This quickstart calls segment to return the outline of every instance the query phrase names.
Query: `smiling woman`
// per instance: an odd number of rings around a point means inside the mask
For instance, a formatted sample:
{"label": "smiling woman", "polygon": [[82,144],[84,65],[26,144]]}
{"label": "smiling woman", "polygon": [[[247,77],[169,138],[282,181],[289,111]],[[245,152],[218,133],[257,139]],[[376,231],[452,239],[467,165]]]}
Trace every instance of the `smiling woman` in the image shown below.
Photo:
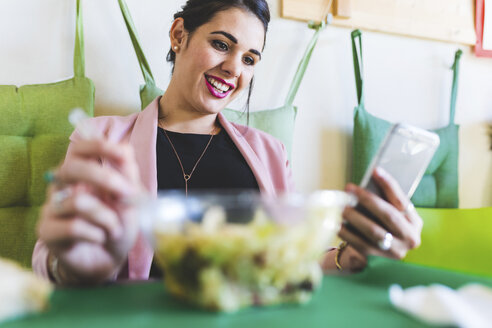
{"label": "smiling woman", "polygon": [[[65,160],[50,176],[52,180],[38,225],[38,239],[32,259],[35,272],[59,284],[99,284],[110,280],[129,279],[147,279],[160,274],[153,266],[153,252],[140,232],[135,200],[143,196],[157,197],[158,190],[179,189],[187,194],[188,190],[207,189],[223,190],[242,189],[257,191],[269,197],[293,191],[293,181],[285,146],[270,135],[253,128],[229,122],[221,112],[230,102],[244,91],[250,96],[255,67],[261,59],[270,17],[266,0],[188,0],[180,12],[176,13],[169,34],[171,45],[167,59],[173,66],[172,78],[166,91],[151,102],[143,111],[126,117],[112,116],[94,118],[77,127],[72,136]],[[364,267],[367,255],[379,255],[396,258],[402,258],[409,249],[418,246],[422,224],[419,216],[394,180],[383,172],[377,172],[374,178],[386,196],[384,200],[353,185],[347,187],[372,214],[384,223],[384,228],[352,208],[345,209],[344,219],[360,231],[360,236],[342,227],[340,235],[349,245],[327,253],[322,262],[325,269],[357,270]],[[393,236],[387,248],[378,248],[379,241],[389,235]]]}
{"label": "smiling woman", "polygon": [[134,214],[135,208],[125,200],[146,192],[156,197],[158,190],[173,189],[191,190],[198,189],[253,189],[272,195],[293,190],[292,178],[284,146],[274,138],[257,130],[228,122],[220,113],[223,108],[245,90],[250,94],[255,65],[260,62],[270,16],[266,0],[189,0],[175,16],[169,32],[171,44],[167,59],[173,66],[173,74],[167,90],[139,113],[126,117],[100,117],[90,120],[89,126],[105,138],[84,139],[79,128],[73,133],[65,161],[55,172],[38,226],[39,239],[33,255],[33,267],[39,274],[63,284],[99,283],[113,279],[145,279],[149,277],[153,256],[152,251],[138,231],[139,224]]}

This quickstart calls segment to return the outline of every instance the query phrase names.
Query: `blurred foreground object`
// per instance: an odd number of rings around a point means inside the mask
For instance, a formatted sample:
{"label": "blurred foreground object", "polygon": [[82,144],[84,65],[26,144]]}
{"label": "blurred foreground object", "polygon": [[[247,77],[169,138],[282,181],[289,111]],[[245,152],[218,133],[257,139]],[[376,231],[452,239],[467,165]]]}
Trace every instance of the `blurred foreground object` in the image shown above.
{"label": "blurred foreground object", "polygon": [[29,270],[23,268],[15,262],[0,258],[0,322],[12,318],[32,313],[40,312],[46,308],[48,304],[48,299],[53,289],[52,285],[48,282],[36,276]]}
{"label": "blurred foreground object", "polygon": [[313,294],[321,285],[322,271],[318,262],[322,254],[333,243],[341,223],[341,214],[350,197],[345,192],[333,191],[319,191],[307,196],[291,194],[275,198],[262,196],[258,193],[233,191],[224,193],[205,192],[192,194],[172,193],[162,194],[144,209],[142,220],[149,222],[146,230],[151,232],[158,262],[164,270],[164,278],[167,290],[176,297],[205,309],[231,312],[247,306],[258,306],[282,303],[304,303],[310,300]]}
{"label": "blurred foreground object", "polygon": [[413,316],[428,324],[465,327],[490,327],[492,320],[492,314],[490,310],[492,307],[492,289],[479,284],[469,283],[456,290],[441,284],[433,284],[429,286],[417,286],[403,289],[398,285],[392,285],[389,290],[389,297],[391,302],[396,308]]}

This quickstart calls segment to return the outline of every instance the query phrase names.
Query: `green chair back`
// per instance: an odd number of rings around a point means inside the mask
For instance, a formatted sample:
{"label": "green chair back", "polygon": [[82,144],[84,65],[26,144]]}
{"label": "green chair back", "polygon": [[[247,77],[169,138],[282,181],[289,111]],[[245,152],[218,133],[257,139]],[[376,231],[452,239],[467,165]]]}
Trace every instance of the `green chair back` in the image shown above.
{"label": "green chair back", "polygon": [[[440,145],[436,152],[412,198],[412,202],[417,206],[422,207],[447,208],[457,208],[459,204],[458,191],[458,165],[459,145],[458,140],[459,126],[454,123],[459,71],[459,64],[462,53],[459,49],[455,54],[455,60],[452,67],[453,73],[450,108],[450,119],[448,125],[433,131],[440,136]],[[354,68],[358,103],[354,110],[353,155],[352,181],[358,184],[362,181],[365,171],[370,164],[380,145],[392,124],[388,121],[370,114],[365,108],[364,97],[362,42],[362,34],[359,30],[351,32]],[[399,104],[394,104],[394,109],[398,110]]]}
{"label": "green chair back", "polygon": [[40,207],[44,201],[46,184],[42,177],[46,171],[58,165],[64,157],[69,141],[69,136],[73,129],[68,120],[69,111],[76,107],[83,108],[89,115],[93,115],[94,101],[94,86],[91,80],[85,77],[84,46],[80,0],[77,0],[76,31],[74,59],[74,78],[50,84],[27,85],[19,87],[8,85],[0,86],[0,146],[2,157],[0,164],[0,244],[0,256],[15,260],[30,268],[33,248],[36,240],[35,228]]}

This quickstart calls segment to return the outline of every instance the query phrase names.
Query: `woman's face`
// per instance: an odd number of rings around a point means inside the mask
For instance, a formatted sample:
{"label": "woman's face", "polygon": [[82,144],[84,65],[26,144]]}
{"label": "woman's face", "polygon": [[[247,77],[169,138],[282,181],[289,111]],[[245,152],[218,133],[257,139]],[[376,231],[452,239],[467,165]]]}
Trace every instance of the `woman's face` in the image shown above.
{"label": "woman's face", "polygon": [[204,114],[218,113],[220,111],[248,86],[253,76],[255,65],[261,60],[261,51],[263,47],[265,30],[261,21],[253,14],[242,9],[232,8],[225,11],[218,12],[209,22],[196,29],[190,37],[186,32],[176,56],[175,67],[173,75],[179,91],[188,107]]}

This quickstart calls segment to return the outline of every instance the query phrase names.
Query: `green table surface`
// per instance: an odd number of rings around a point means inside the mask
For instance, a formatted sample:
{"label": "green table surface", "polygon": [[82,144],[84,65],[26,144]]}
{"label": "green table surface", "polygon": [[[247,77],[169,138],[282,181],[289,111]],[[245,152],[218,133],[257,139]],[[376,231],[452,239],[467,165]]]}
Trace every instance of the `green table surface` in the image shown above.
{"label": "green table surface", "polygon": [[423,327],[422,323],[396,310],[389,302],[388,289],[390,285],[396,283],[405,288],[417,285],[428,285],[434,283],[440,283],[456,289],[466,283],[477,282],[492,287],[492,279],[483,277],[469,275],[374,257],[370,259],[369,266],[361,273],[349,275],[326,275],[321,289],[317,291],[310,303],[300,306],[288,305],[260,308],[250,308],[231,314],[212,313],[193,308],[173,299],[165,290],[162,282],[149,282],[118,284],[96,288],[72,289],[57,289],[52,296],[50,309],[44,313],[6,322],[0,328],[28,327],[105,327],[235,327],[372,327]]}

